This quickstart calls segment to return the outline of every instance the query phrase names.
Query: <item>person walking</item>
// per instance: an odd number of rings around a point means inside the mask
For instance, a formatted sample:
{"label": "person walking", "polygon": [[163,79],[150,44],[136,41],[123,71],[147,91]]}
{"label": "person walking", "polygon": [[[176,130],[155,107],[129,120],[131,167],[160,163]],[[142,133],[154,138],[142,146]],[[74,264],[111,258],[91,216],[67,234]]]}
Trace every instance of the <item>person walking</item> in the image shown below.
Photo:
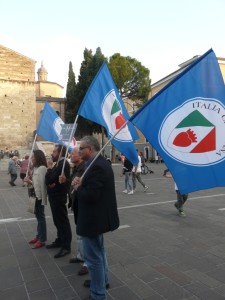
{"label": "person walking", "polygon": [[35,238],[34,238],[28,242],[32,245],[32,249],[40,248],[44,246],[47,239],[46,223],[45,214],[45,205],[47,205],[47,188],[45,182],[45,177],[47,170],[47,163],[45,155],[42,150],[34,150],[31,158],[32,164],[32,175],[31,180],[29,177],[25,177],[23,181],[28,183],[28,185],[32,185],[35,193],[36,198],[35,209],[35,214],[37,221],[37,232]]}
{"label": "person walking", "polygon": [[123,167],[121,175],[125,175],[125,191],[124,189],[123,193],[127,193],[129,195],[134,194],[133,188],[132,173],[133,164],[125,157],[123,165]]}
{"label": "person walking", "polygon": [[22,179],[23,187],[25,186],[24,183],[24,179],[26,176],[27,171],[29,164],[29,156],[27,153],[22,161],[21,160],[20,167],[20,178]]}
{"label": "person walking", "polygon": [[135,167],[134,165],[132,171],[133,189],[135,192],[136,188],[136,181],[137,179],[139,183],[143,186],[144,190],[144,192],[146,192],[148,188],[142,180],[141,175],[141,166],[142,164],[140,155],[138,155],[138,163]]}
{"label": "person walking", "polygon": [[186,214],[183,207],[185,203],[188,198],[188,194],[181,194],[175,182],[175,189],[177,196],[177,200],[174,205],[178,211],[180,216],[181,216],[185,217],[186,215]]}
{"label": "person walking", "polygon": [[[68,208],[72,208],[73,212],[74,212],[78,209],[76,204],[74,200],[76,191],[74,191],[73,180],[76,176],[80,177],[83,175],[85,166],[84,162],[81,158],[78,147],[74,147],[71,153],[70,161],[73,166],[71,178],[70,176],[70,187],[68,195],[69,195],[69,201]],[[84,262],[83,245],[83,241],[82,237],[77,235],[77,253],[74,257],[70,258],[69,263],[83,263],[83,265],[79,271],[78,270],[78,275],[82,276],[83,275],[88,274],[88,269],[86,263]],[[66,182],[66,178],[64,174],[58,178],[60,183],[64,183]]]}
{"label": "person walking", "polygon": [[66,179],[67,179],[65,183],[60,184],[59,179],[60,174],[61,176],[66,150],[66,148],[61,145],[56,145],[53,150],[52,157],[53,162],[55,163],[53,167],[50,166],[47,170],[46,177],[45,176],[46,181],[48,197],[52,213],[53,221],[55,226],[57,230],[57,237],[54,242],[46,246],[47,249],[60,248],[59,252],[55,254],[54,258],[59,258],[64,256],[70,254],[71,250],[71,246],[72,234],[70,225],[66,203],[67,203],[67,196],[69,184],[70,172],[70,166],[67,160],[65,162],[65,167],[64,172]]}
{"label": "person walking", "polygon": [[15,182],[17,178],[17,167],[16,162],[18,158],[15,156],[11,156],[8,164],[8,174],[10,174],[11,181],[10,179],[9,184],[12,186],[16,186]]}
{"label": "person walking", "polygon": [[119,226],[119,220],[116,197],[114,175],[112,168],[106,159],[101,155],[96,158],[97,153],[100,151],[100,145],[96,138],[89,136],[81,138],[80,143],[79,152],[85,163],[86,169],[92,162],[92,164],[82,179],[82,177],[75,177],[73,182],[75,190],[76,190],[75,199],[78,208],[75,212],[76,228],[77,234],[83,237],[84,259],[87,264],[90,276],[90,281],[85,281],[84,284],[86,287],[90,286],[90,296],[86,299],[102,300],[106,300],[106,288],[109,288],[108,275],[108,267],[104,244],[104,233],[116,230]]}

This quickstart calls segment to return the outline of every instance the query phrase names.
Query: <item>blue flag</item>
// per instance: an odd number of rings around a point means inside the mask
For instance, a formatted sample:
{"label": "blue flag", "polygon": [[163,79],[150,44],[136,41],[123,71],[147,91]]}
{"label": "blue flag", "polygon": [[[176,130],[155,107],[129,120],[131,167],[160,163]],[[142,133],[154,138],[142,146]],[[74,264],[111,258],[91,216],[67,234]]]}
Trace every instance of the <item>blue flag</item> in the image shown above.
{"label": "blue flag", "polygon": [[212,49],[211,49],[195,61],[151,99],[129,119],[131,122],[140,129],[147,139],[161,156],[169,169],[178,187],[182,194],[194,191],[216,187],[225,185],[225,178],[224,174],[225,166],[225,90],[224,83],[217,59]]}
{"label": "blue flag", "polygon": [[[43,110],[41,116],[36,133],[44,139],[51,142],[61,144],[65,146],[69,143],[66,142],[60,139],[60,135],[62,131],[62,125],[64,125],[64,123],[53,108],[47,103],[49,102],[45,102],[45,105]],[[70,149],[74,147],[76,143],[74,137],[70,145]]]}
{"label": "blue flag", "polygon": [[[78,115],[82,116],[87,119],[97,123],[103,126],[106,130],[109,138],[115,135],[115,134],[129,118],[128,114],[110,73],[106,64],[104,62],[99,71],[95,77],[88,90],[82,102],[78,112]],[[138,164],[138,159],[137,152],[134,145],[134,140],[139,138],[135,129],[132,124],[127,124],[112,140],[112,144],[135,165]]]}

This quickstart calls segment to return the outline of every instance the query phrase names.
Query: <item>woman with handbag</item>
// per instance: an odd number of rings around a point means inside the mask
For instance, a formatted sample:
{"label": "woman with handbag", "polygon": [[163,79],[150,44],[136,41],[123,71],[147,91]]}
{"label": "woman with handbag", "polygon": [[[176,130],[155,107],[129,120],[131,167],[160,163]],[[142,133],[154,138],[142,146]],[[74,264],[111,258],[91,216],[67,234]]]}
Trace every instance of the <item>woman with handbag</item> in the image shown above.
{"label": "woman with handbag", "polygon": [[45,215],[44,210],[44,206],[47,205],[47,188],[45,182],[45,176],[47,169],[47,163],[46,158],[42,150],[34,150],[31,159],[33,167],[31,180],[27,177],[23,180],[33,187],[36,199],[35,208],[34,214],[35,214],[37,221],[37,232],[36,237],[31,240],[29,244],[33,245],[31,249],[35,249],[43,247],[47,238],[46,223]]}

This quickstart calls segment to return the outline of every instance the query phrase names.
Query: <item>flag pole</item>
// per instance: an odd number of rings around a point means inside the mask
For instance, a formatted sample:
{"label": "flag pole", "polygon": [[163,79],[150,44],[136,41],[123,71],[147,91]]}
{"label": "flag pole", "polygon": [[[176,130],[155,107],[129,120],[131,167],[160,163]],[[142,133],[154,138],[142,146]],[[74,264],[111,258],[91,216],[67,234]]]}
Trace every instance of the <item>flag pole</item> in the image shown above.
{"label": "flag pole", "polygon": [[28,165],[26,173],[26,178],[28,175],[29,169],[31,160],[31,156],[33,152],[35,143],[36,142],[37,134],[36,132],[34,139],[32,146],[32,147],[29,158],[28,163]]}
{"label": "flag pole", "polygon": [[71,131],[70,137],[66,148],[66,151],[64,159],[63,164],[61,175],[62,176],[64,172],[65,167],[66,159],[68,153],[68,149],[69,149],[72,138],[75,133],[77,126],[77,122],[79,115],[77,115],[74,122],[73,127]]}

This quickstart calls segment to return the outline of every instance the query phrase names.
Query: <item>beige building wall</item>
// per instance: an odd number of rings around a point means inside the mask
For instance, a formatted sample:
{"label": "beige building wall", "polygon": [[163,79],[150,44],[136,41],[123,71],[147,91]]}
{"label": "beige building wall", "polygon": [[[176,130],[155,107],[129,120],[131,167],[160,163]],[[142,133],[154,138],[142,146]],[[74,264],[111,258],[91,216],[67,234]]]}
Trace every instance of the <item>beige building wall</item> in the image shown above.
{"label": "beige building wall", "polygon": [[0,134],[0,148],[8,147],[12,149],[18,147],[26,147],[32,138],[34,130],[36,129],[36,113],[35,115],[36,108],[35,85],[35,61],[12,50],[0,45],[0,99],[1,111]]}
{"label": "beige building wall", "polygon": [[42,97],[42,100],[37,100],[36,105],[36,119],[37,125],[35,126],[38,126],[42,111],[44,107],[46,100],[54,110],[59,113],[60,118],[65,122],[65,99],[62,99],[62,101],[52,101],[51,103],[51,98],[47,98],[43,99]]}
{"label": "beige building wall", "polygon": [[220,69],[223,77],[224,83],[225,81],[225,60],[223,63],[219,63]]}
{"label": "beige building wall", "polygon": [[60,85],[56,83],[47,81],[37,81],[36,84],[36,97],[47,97],[51,96],[52,97],[56,97],[60,98],[63,97],[63,87]]}

